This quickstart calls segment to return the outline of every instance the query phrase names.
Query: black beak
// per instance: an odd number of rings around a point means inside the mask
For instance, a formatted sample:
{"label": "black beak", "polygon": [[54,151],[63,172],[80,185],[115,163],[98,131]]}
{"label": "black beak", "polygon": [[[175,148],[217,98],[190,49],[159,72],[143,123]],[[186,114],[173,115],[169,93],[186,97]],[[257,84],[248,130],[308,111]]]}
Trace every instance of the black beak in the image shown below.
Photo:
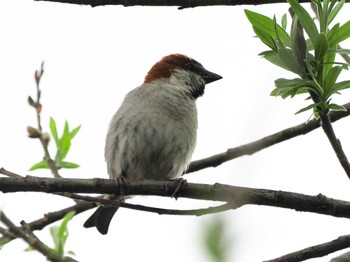
{"label": "black beak", "polygon": [[200,74],[203,79],[205,80],[206,84],[208,84],[215,81],[222,79],[222,76],[219,75],[215,73],[209,71],[205,69],[200,73]]}

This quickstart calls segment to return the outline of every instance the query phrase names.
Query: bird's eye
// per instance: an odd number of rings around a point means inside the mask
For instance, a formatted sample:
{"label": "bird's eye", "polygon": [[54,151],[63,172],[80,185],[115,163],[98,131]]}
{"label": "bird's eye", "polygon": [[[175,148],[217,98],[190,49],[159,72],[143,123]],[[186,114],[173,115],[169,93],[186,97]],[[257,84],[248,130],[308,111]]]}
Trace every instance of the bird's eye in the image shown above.
{"label": "bird's eye", "polygon": [[186,69],[189,70],[193,71],[194,69],[195,71],[195,65],[192,63],[187,63],[186,65]]}

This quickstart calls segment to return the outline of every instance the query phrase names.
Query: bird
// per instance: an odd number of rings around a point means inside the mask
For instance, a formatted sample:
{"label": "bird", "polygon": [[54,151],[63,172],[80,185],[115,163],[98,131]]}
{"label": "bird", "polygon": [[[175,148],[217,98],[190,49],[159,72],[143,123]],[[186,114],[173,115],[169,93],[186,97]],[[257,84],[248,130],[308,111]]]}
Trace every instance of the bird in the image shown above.
{"label": "bird", "polygon": [[[133,181],[148,180],[162,181],[175,180],[181,177],[188,167],[196,144],[197,130],[197,116],[196,99],[204,94],[206,84],[219,80],[222,76],[207,70],[197,60],[185,55],[176,53],[164,57],[153,65],[145,77],[143,84],[130,91],[125,97],[121,105],[112,118],[106,137],[105,152],[105,158],[110,179],[122,179],[126,184]],[[105,205],[99,207],[88,219],[84,224],[85,228],[96,227],[101,234],[107,234],[110,223],[118,207]]]}

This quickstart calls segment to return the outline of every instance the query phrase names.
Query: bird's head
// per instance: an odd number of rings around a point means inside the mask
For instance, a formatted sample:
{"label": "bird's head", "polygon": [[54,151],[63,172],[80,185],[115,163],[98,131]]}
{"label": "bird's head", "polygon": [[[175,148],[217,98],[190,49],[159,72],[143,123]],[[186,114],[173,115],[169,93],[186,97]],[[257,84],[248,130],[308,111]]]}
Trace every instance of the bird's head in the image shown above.
{"label": "bird's head", "polygon": [[164,80],[176,85],[180,89],[187,93],[191,98],[195,99],[204,94],[205,85],[220,79],[223,78],[219,75],[205,69],[200,63],[193,59],[187,56],[180,54],[172,54],[164,57],[152,67],[146,76],[144,83],[150,83],[154,81],[160,80]]}

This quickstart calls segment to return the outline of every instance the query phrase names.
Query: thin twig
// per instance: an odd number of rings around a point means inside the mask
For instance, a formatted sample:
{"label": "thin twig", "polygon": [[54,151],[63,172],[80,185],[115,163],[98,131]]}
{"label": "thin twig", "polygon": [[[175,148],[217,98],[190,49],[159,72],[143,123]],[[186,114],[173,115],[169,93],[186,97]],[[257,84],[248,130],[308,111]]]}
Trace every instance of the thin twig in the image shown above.
{"label": "thin twig", "polygon": [[9,177],[21,177],[21,176],[17,174],[7,170],[5,168],[1,167],[0,170],[0,174],[2,174]]}
{"label": "thin twig", "polygon": [[[168,0],[164,1],[152,0],[147,1],[139,0],[34,0],[39,1],[53,2],[74,4],[81,5],[88,5],[94,7],[98,6],[111,5],[133,6],[180,6],[179,10],[182,9],[191,7],[206,6],[215,6],[219,5],[222,6],[226,5],[230,6],[243,5],[257,5],[277,3],[286,3],[282,0],[223,0],[219,1],[213,0],[192,0],[188,1],[180,0]],[[310,2],[310,0],[299,0],[300,3],[306,2]],[[346,0],[347,3],[350,0]]]}
{"label": "thin twig", "polygon": [[267,262],[297,262],[302,261],[313,258],[321,257],[337,251],[340,250],[350,247],[350,235],[343,235],[345,236],[341,236],[334,240],[321,244],[309,247],[277,258],[270,260],[264,261]]}
{"label": "thin twig", "polygon": [[[8,230],[2,227],[0,227],[0,234],[4,236],[6,239],[6,237],[9,238],[16,238],[16,236]],[[0,244],[1,242],[2,244],[3,245],[7,243],[7,240],[6,243],[5,242],[0,240]],[[1,237],[0,239],[2,239]]]}
{"label": "thin twig", "polygon": [[28,99],[30,105],[33,106],[36,112],[37,123],[38,137],[42,145],[44,152],[44,159],[47,163],[53,175],[57,178],[61,177],[58,172],[58,169],[55,163],[51,157],[48,149],[48,145],[49,141],[43,133],[43,131],[41,121],[41,112],[42,108],[41,99],[41,94],[40,85],[41,79],[44,73],[44,62],[42,62],[40,70],[35,71],[36,91],[36,98],[35,102],[30,96]]}
{"label": "thin twig", "polygon": [[[350,56],[346,54],[340,54],[342,58],[343,58],[346,63],[350,65]],[[339,44],[338,47],[339,49],[343,49],[342,48]]]}
{"label": "thin twig", "polygon": [[[50,212],[44,215],[43,218],[38,219],[31,222],[27,224],[29,228],[33,231],[37,230],[41,230],[47,226],[62,219],[68,212],[73,211],[74,211],[76,215],[85,211],[93,208],[97,206],[96,205],[92,203],[84,202],[81,201],[76,204],[67,208],[53,212]],[[0,243],[6,244],[7,243],[13,240],[18,237],[7,235],[5,237],[1,237],[0,239]]]}
{"label": "thin twig", "polygon": [[339,140],[336,136],[330,120],[328,114],[320,114],[321,121],[322,125],[322,127],[327,137],[331,144],[333,149],[336,154],[341,165],[349,178],[350,178],[350,164],[344,151]]}
{"label": "thin twig", "polygon": [[237,207],[237,205],[233,203],[226,203],[218,206],[199,209],[184,210],[166,209],[147,206],[135,204],[125,203],[120,203],[120,201],[110,200],[97,197],[84,196],[75,194],[65,193],[61,195],[71,198],[100,204],[105,205],[112,205],[117,207],[121,207],[134,210],[156,213],[160,215],[184,215],[199,216],[216,213],[223,212]]}
{"label": "thin twig", "polygon": [[[323,112],[322,108],[317,108],[321,121],[322,128],[328,139],[334,151],[335,152],[340,163],[347,175],[350,179],[350,164],[344,151],[341,145],[340,140],[336,137],[330,118],[328,114],[330,112]],[[311,7],[318,20],[320,19],[318,15],[318,12],[317,7],[315,3],[311,3]],[[350,60],[349,56],[345,54],[341,54],[342,58],[349,64]],[[318,99],[314,97],[312,93],[310,93],[310,94],[316,104],[318,101]],[[337,47],[339,50],[341,47],[339,44]],[[347,111],[349,111],[348,108]],[[305,38],[304,41],[305,43]]]}

